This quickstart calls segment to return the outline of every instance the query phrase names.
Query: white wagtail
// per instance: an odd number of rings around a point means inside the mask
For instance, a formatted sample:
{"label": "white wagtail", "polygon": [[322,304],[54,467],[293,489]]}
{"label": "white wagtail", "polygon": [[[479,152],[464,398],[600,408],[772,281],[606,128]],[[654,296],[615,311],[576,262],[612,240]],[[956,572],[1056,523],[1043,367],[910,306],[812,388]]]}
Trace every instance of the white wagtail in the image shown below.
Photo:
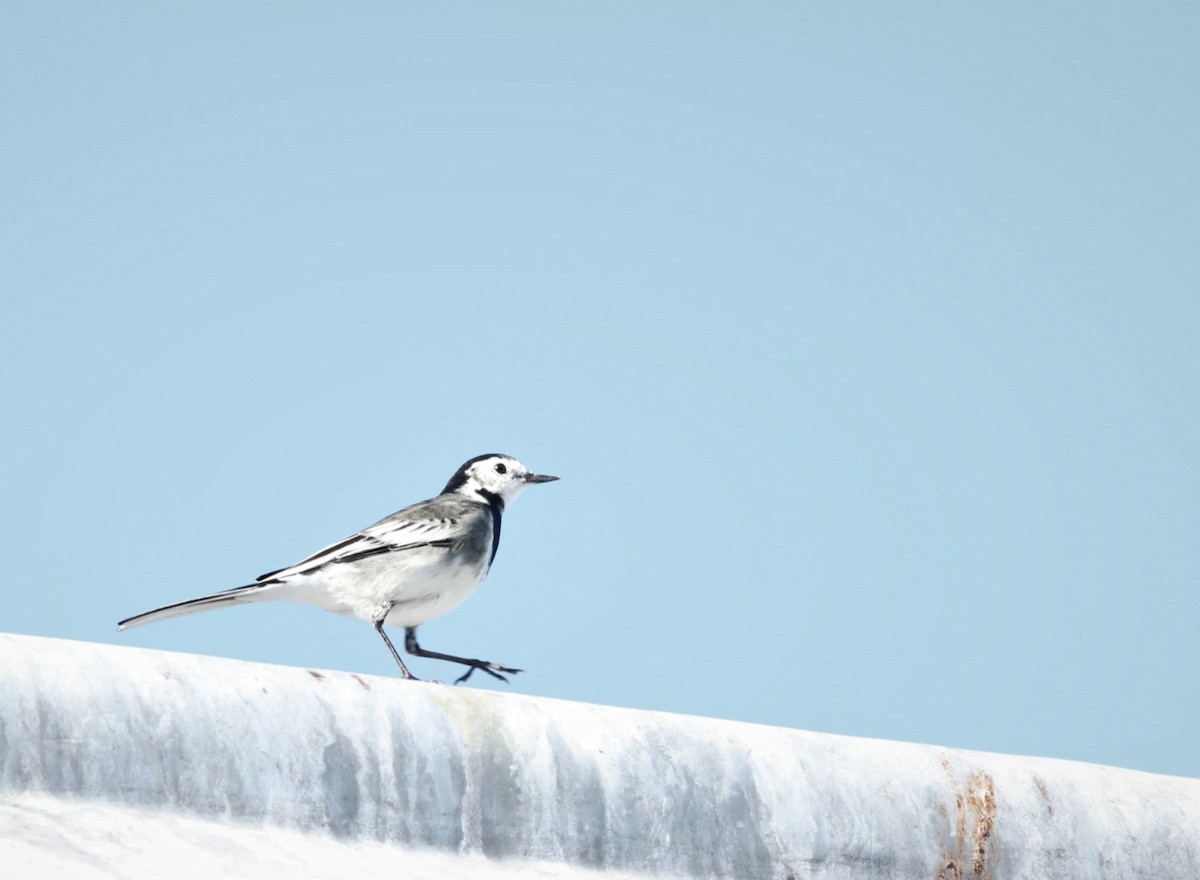
{"label": "white wagtail", "polygon": [[532,473],[524,464],[507,455],[489,454],[473,458],[461,466],[437,497],[409,506],[348,537],[326,547],[293,566],[263,574],[255,583],[155,609],[119,622],[120,629],[224,606],[266,601],[296,601],[371,621],[407,679],[414,679],[382,627],[386,624],[405,627],[405,648],[412,655],[456,662],[469,668],[455,683],[466,681],[477,668],[498,679],[522,671],[495,663],[424,650],[416,640],[416,627],[457,607],[475,592],[485,578],[498,549],[503,509],[530,484],[554,481],[557,477]]}

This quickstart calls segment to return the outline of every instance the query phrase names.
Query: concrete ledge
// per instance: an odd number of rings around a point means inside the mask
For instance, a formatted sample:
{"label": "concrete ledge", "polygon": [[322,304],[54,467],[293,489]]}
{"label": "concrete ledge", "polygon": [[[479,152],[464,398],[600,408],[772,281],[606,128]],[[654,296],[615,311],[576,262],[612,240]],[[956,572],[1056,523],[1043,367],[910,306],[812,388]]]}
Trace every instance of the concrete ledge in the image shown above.
{"label": "concrete ledge", "polygon": [[27,862],[39,853],[37,815],[113,817],[93,867],[141,853],[149,876],[162,876],[133,817],[195,830],[199,821],[215,835],[237,835],[243,876],[268,875],[263,835],[292,835],[350,859],[377,847],[393,870],[431,865],[431,876],[480,876],[479,859],[532,876],[585,877],[601,872],[665,876],[763,878],[1181,878],[1200,878],[1200,782],[1090,765],[850,738],[370,677],[30,637],[0,635],[0,822]]}

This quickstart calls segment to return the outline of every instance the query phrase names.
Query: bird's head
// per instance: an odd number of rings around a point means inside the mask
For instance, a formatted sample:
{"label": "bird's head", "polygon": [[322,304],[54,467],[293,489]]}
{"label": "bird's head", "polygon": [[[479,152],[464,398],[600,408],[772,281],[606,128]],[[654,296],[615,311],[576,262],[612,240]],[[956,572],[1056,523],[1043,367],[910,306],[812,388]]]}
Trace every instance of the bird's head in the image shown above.
{"label": "bird's head", "polygon": [[446,485],[442,494],[453,492],[490,503],[494,498],[502,507],[514,499],[529,485],[557,480],[557,477],[532,473],[528,467],[514,458],[501,454],[487,454],[473,458],[462,465]]}

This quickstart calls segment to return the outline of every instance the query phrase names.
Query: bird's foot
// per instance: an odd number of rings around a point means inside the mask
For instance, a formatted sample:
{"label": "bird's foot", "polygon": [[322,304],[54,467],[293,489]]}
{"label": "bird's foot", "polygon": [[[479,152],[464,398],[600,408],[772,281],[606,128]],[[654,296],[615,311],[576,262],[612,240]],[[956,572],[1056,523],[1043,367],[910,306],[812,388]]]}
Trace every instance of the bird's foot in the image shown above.
{"label": "bird's foot", "polygon": [[503,673],[514,675],[524,671],[521,669],[508,667],[492,662],[477,660],[466,661],[469,667],[465,673],[454,681],[455,685],[466,682],[477,669],[503,682],[508,683],[508,678]]}

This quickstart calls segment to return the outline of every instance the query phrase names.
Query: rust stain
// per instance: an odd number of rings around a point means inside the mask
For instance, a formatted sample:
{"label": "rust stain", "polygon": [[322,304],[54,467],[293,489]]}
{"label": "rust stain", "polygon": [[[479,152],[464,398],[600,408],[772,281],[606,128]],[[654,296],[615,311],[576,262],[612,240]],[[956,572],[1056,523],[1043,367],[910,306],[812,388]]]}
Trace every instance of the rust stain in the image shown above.
{"label": "rust stain", "polygon": [[964,798],[962,794],[956,794],[955,799],[956,816],[955,833],[955,838],[960,854],[963,847],[963,843],[966,839],[966,814]]}
{"label": "rust stain", "polygon": [[365,689],[370,690],[370,686],[357,674],[352,674],[352,678],[356,681]]}
{"label": "rust stain", "polygon": [[974,850],[972,856],[972,868],[976,876],[982,878],[987,866],[987,849],[996,819],[996,806],[994,782],[991,777],[981,771],[972,776],[968,789],[968,802],[976,817],[973,833]]}
{"label": "rust stain", "polygon": [[1045,780],[1036,775],[1033,779],[1035,785],[1042,796],[1045,802],[1048,816],[1053,818],[1054,814],[1054,809]]}
{"label": "rust stain", "polygon": [[[968,778],[965,789],[956,791],[954,798],[955,817],[953,825],[954,842],[953,851],[943,850],[943,858],[935,880],[964,880],[968,875],[968,864],[971,877],[975,880],[988,880],[990,875],[988,859],[989,845],[995,829],[997,811],[994,779],[984,771],[978,771]],[[943,759],[942,766],[957,787],[957,781],[948,760]],[[941,812],[946,815],[944,807]]]}
{"label": "rust stain", "polygon": [[324,675],[314,670],[306,670],[310,676],[311,676],[315,679],[320,680],[324,680]]}
{"label": "rust stain", "polygon": [[950,859],[939,871],[935,880],[962,880],[962,874],[956,863]]}

